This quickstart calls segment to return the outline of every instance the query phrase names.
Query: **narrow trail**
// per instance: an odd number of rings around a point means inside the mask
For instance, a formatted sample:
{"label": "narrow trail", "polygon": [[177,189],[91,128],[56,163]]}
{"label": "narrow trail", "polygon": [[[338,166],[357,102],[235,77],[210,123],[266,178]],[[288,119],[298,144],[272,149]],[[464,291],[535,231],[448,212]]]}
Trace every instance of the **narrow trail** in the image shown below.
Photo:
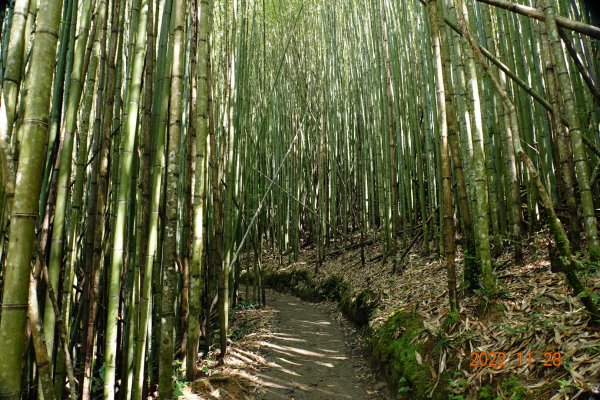
{"label": "narrow trail", "polygon": [[267,361],[258,375],[261,379],[264,389],[259,398],[266,400],[293,399],[298,400],[343,399],[366,400],[387,398],[380,392],[384,391],[384,384],[372,386],[372,378],[365,371],[366,362],[363,356],[352,351],[347,341],[347,335],[342,326],[323,310],[293,297],[272,291],[268,291],[268,304],[278,311],[275,328],[271,338],[260,343],[260,353]]}

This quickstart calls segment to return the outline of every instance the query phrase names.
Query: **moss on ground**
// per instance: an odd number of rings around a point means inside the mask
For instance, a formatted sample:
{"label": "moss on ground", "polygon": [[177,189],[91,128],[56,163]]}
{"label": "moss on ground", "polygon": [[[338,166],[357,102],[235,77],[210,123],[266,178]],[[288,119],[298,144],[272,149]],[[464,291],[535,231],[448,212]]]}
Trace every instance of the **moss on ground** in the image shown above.
{"label": "moss on ground", "polygon": [[[436,381],[433,379],[427,362],[417,362],[417,351],[422,358],[428,355],[431,359],[431,353],[435,349],[427,349],[422,342],[415,340],[424,327],[415,314],[401,310],[397,312],[380,327],[373,331],[370,342],[373,358],[384,367],[387,375],[399,396],[404,396],[411,399],[447,399],[447,394],[443,387],[438,386],[431,398],[429,394]],[[445,381],[443,377],[440,382]]]}
{"label": "moss on ground", "polygon": [[348,284],[341,278],[337,276],[330,276],[319,287],[323,297],[331,301],[337,302],[343,312],[352,322],[360,327],[368,325],[371,316],[379,304],[379,298],[376,293],[368,289],[364,289],[357,293],[354,293]]}
{"label": "moss on ground", "polygon": [[357,293],[353,293],[349,285],[339,277],[335,276],[328,277],[326,280],[319,284],[314,280],[309,272],[305,270],[294,270],[290,271],[281,271],[270,273],[265,276],[265,281],[266,285],[277,290],[289,292],[305,301],[316,302],[327,300],[338,303],[341,309],[348,318],[354,323],[360,327],[367,325],[373,312],[374,312],[380,300],[374,291],[368,289],[364,289]]}
{"label": "moss on ground", "polygon": [[292,270],[290,271],[280,271],[266,274],[264,281],[267,286],[276,290],[289,292],[305,301],[314,302],[319,302],[325,300],[325,298],[310,275],[308,271],[302,270]]}
{"label": "moss on ground", "polygon": [[339,303],[342,310],[349,319],[358,326],[364,326],[368,325],[369,321],[379,302],[378,296],[372,291],[368,289],[364,289],[353,296],[351,290],[347,290],[343,293]]}
{"label": "moss on ground", "polygon": [[326,299],[330,301],[339,302],[342,298],[345,292],[347,292],[349,288],[347,284],[338,276],[329,276],[321,285],[321,289]]}
{"label": "moss on ground", "polygon": [[534,398],[545,398],[543,397],[532,397],[521,384],[518,376],[514,375],[510,375],[501,381],[500,385],[502,388],[502,392],[511,395],[508,398],[503,396],[498,395],[497,391],[492,385],[484,385],[479,392],[479,399],[486,400],[503,400],[506,398],[510,400],[528,400]]}
{"label": "moss on ground", "polygon": [[502,381],[501,385],[505,393],[510,393],[510,400],[529,400],[530,398],[527,393],[527,390],[523,387],[521,385],[519,377],[515,375],[509,375],[506,379]]}

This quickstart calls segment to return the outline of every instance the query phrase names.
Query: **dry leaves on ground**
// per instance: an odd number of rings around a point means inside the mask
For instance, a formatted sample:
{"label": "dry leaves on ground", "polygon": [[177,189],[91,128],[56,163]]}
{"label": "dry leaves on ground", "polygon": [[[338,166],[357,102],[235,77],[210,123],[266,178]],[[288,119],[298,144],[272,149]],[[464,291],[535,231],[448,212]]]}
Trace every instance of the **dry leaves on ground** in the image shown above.
{"label": "dry leaves on ground", "polygon": [[[547,251],[547,233],[539,233],[529,242],[524,264],[520,266],[512,265],[508,251],[495,261],[495,274],[500,294],[493,302],[486,302],[481,295],[462,296],[460,300],[460,318],[449,330],[442,327],[449,314],[445,265],[433,256],[425,258],[411,252],[405,259],[399,273],[392,274],[392,262],[384,262],[372,256],[383,253],[378,244],[367,247],[366,252],[372,261],[361,267],[359,249],[335,253],[335,257],[324,261],[316,280],[321,282],[331,276],[341,276],[357,293],[366,287],[380,295],[381,302],[370,322],[371,327],[376,328],[398,309],[415,311],[422,319],[425,329],[421,336],[421,340],[436,340],[443,336],[447,344],[439,359],[428,360],[433,378],[451,366],[458,372],[457,378],[464,378],[463,390],[475,398],[483,386],[489,384],[500,393],[504,390],[498,383],[509,375],[516,375],[523,387],[545,398],[560,399],[574,399],[600,379],[600,330],[590,325],[581,303],[572,293],[561,274],[551,272]],[[502,353],[506,355],[505,367],[471,367],[471,352]],[[313,250],[302,252],[299,261],[284,268],[313,272],[315,255]],[[600,285],[600,276],[597,272],[583,277],[585,286],[597,292]],[[267,268],[279,269],[278,258],[272,257],[266,261]],[[458,282],[462,280],[462,271],[458,268]],[[463,265],[460,252],[456,265]],[[532,365],[528,363],[527,353],[531,353]],[[519,352],[523,361],[519,367]],[[548,361],[553,366],[543,366]],[[554,361],[559,354],[561,361]]]}

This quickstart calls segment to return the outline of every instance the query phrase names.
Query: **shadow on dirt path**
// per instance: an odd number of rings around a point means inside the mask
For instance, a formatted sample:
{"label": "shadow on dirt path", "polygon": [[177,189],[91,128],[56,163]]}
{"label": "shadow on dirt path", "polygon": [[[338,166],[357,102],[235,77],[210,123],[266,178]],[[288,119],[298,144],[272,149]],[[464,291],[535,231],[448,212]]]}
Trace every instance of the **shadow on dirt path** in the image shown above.
{"label": "shadow on dirt path", "polygon": [[265,400],[292,399],[296,400],[343,399],[365,400],[387,398],[382,393],[384,384],[375,385],[379,388],[371,388],[371,383],[363,371],[367,362],[361,357],[354,355],[346,341],[347,336],[342,327],[326,311],[287,295],[269,290],[267,299],[269,306],[278,311],[272,337],[260,341],[259,352],[266,361],[261,367],[257,374],[262,382],[262,389],[259,398]]}

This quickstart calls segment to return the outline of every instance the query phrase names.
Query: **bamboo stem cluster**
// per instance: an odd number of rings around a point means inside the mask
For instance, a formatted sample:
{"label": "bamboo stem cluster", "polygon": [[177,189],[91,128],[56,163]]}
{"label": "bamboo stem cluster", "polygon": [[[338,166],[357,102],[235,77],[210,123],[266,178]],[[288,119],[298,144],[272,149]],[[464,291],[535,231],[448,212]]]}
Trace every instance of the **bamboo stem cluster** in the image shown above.
{"label": "bamboo stem cluster", "polygon": [[[302,249],[314,250],[315,273],[319,273],[331,249],[360,249],[360,259],[347,268],[370,268],[377,261],[392,274],[403,274],[404,259],[410,251],[443,258],[447,272],[449,309],[456,313],[464,290],[492,298],[496,292],[495,257],[510,248],[516,264],[523,262],[531,235],[547,228],[566,281],[593,318],[599,318],[595,297],[581,277],[600,256],[597,227],[600,114],[597,106],[600,68],[599,28],[590,23],[590,14],[581,1],[541,0],[516,4],[505,0],[329,1],[232,0],[97,0],[17,0],[1,26],[0,169],[0,399],[91,397],[140,399],[155,390],[166,399],[178,394],[177,382],[196,378],[200,358],[217,349],[222,358],[227,354],[229,317],[243,303],[266,303],[262,258],[270,251],[282,265],[297,261]],[[369,254],[365,246],[379,242],[382,254]]]}

